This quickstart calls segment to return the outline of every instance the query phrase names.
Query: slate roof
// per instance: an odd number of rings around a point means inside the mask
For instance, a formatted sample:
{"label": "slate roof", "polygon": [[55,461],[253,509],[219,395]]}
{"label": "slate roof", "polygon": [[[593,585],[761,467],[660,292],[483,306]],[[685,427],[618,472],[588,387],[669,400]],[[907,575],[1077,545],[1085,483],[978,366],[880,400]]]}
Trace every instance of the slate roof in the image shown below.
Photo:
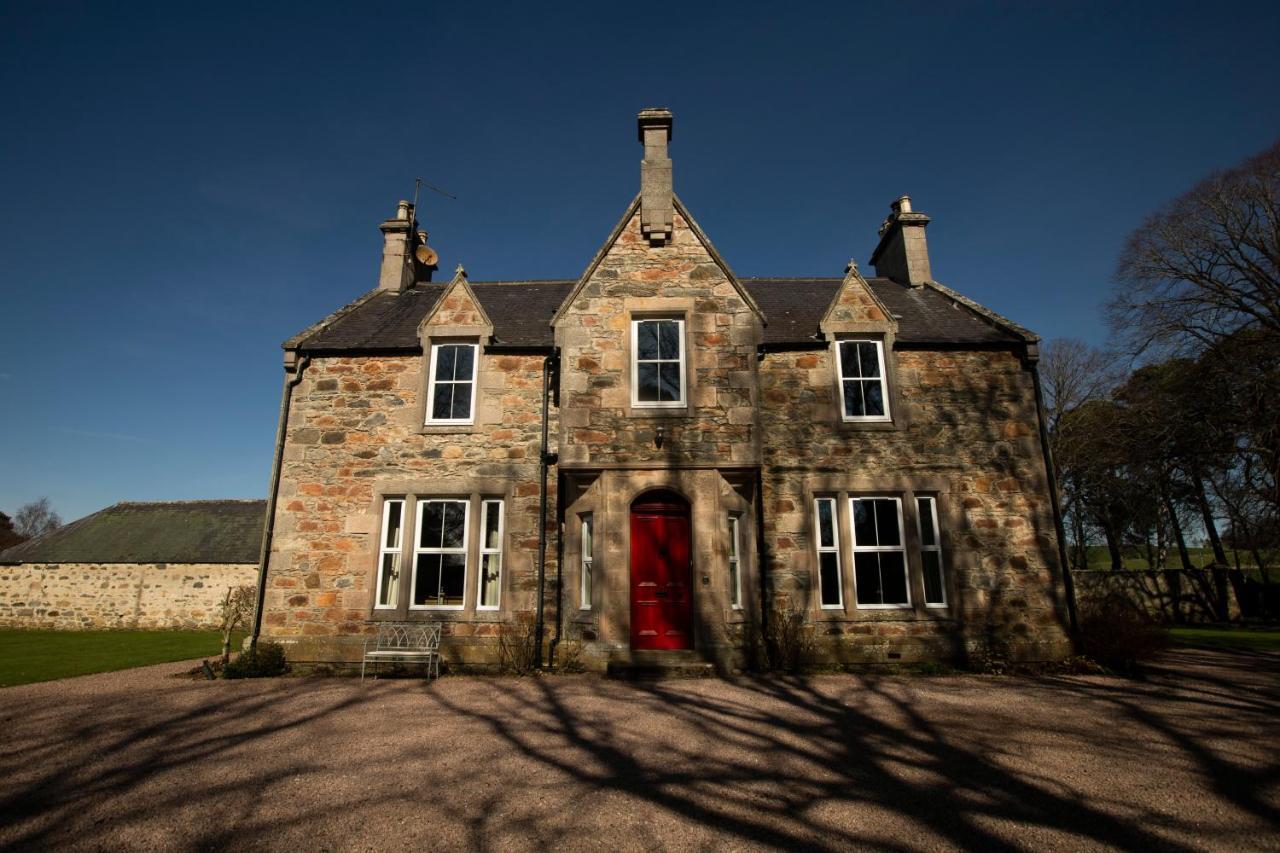
{"label": "slate roof", "polygon": [[58,563],[75,562],[100,563],[256,563],[259,558],[266,502],[262,500],[203,500],[195,501],[144,503],[130,502],[119,503],[1,552],[0,562]]}
{"label": "slate roof", "polygon": [[[305,351],[420,350],[416,329],[448,285],[444,282],[420,283],[400,294],[377,292],[333,316],[287,344]],[[911,288],[885,278],[870,278],[868,284],[899,322],[899,343],[981,345],[1018,343],[1028,339],[986,310],[933,285]],[[495,345],[546,349],[554,344],[549,321],[576,282],[570,280],[506,282],[468,282],[494,324]],[[739,278],[765,315],[764,344],[778,346],[815,342],[819,323],[841,282],[841,278]]]}

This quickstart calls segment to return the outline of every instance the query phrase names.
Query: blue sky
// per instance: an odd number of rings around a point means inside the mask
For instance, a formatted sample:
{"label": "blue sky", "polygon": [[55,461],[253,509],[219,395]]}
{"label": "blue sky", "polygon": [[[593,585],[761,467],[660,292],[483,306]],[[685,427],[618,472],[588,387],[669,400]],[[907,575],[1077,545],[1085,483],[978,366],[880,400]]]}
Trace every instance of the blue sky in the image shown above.
{"label": "blue sky", "polygon": [[0,12],[0,446],[0,511],[46,494],[67,520],[117,501],[261,496],[266,492],[281,382],[279,342],[374,286],[381,242],[377,227],[420,174],[459,198],[426,197],[420,215],[447,270],[462,261],[473,279],[574,277],[579,274],[639,185],[634,113],[651,104],[674,110],[675,188],[740,275],[838,275],[850,256],[866,265],[889,201],[905,191],[933,218],[929,238],[935,277],[1043,334],[1104,341],[1101,313],[1119,246],[1148,213],[1213,169],[1229,166],[1279,137],[1280,12],[1275,4],[1189,3],[683,4],[659,10],[636,4],[101,4],[6,2]]}

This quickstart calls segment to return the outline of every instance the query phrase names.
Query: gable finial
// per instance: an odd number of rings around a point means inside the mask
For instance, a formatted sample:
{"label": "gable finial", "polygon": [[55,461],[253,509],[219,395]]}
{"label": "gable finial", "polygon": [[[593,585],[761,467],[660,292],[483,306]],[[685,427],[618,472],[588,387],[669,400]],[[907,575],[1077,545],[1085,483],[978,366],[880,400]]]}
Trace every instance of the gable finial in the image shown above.
{"label": "gable finial", "polygon": [[845,268],[845,273],[847,274],[851,273],[858,274],[859,270],[856,260],[852,258],[850,258]]}
{"label": "gable finial", "polygon": [[460,263],[458,263],[455,270],[455,276],[465,276],[465,271],[464,266]]}

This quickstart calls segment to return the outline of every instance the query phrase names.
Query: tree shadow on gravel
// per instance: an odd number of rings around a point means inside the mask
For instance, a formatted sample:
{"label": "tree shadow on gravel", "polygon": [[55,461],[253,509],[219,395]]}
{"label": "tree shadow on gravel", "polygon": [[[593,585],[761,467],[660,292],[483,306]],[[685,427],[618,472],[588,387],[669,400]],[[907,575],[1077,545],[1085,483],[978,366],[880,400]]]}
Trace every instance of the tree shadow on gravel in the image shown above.
{"label": "tree shadow on gravel", "polygon": [[[729,690],[709,691],[675,681],[599,688],[636,714],[654,714],[679,738],[668,740],[575,708],[554,681],[535,682],[528,691],[493,691],[489,702],[464,708],[437,694],[432,698],[454,713],[478,719],[514,748],[594,792],[623,794],[744,842],[782,848],[833,849],[868,847],[909,850],[921,844],[878,832],[874,814],[891,816],[948,845],[989,850],[1022,849],[1043,830],[1085,845],[1104,845],[1126,850],[1191,849],[1175,838],[1197,836],[1204,827],[1128,803],[1125,790],[1084,795],[1062,782],[1059,766],[1019,772],[1008,769],[1020,747],[1004,745],[1001,724],[1017,724],[1017,716],[967,725],[930,719],[929,704],[915,697],[909,680],[848,677],[841,679],[766,678],[737,680]],[[1190,758],[1218,798],[1276,825],[1276,812],[1262,800],[1262,791],[1278,779],[1275,753],[1263,769],[1246,771],[1182,729],[1242,713],[1234,697],[1214,695],[1219,679],[1207,673],[1203,678],[1158,679],[1142,686],[1110,679],[1002,680],[991,683],[991,690],[1031,688],[1058,694],[1063,715],[1086,702],[1119,709],[1151,735],[1166,738]],[[1275,717],[1280,708],[1272,690],[1262,690],[1246,713]],[[1201,703],[1206,718],[1184,717],[1184,702]],[[840,809],[856,806],[869,819],[852,824]],[[473,843],[482,848],[493,840],[478,834]],[[1178,689],[1171,708],[1159,705]]]}

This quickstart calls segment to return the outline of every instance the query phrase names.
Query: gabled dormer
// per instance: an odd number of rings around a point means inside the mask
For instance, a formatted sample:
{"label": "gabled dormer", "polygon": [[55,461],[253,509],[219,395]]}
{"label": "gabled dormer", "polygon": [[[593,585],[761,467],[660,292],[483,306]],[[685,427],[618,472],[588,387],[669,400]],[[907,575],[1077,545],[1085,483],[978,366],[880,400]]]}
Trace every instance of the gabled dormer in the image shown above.
{"label": "gabled dormer", "polygon": [[850,260],[845,277],[819,323],[820,331],[832,348],[833,380],[836,386],[836,417],[838,422],[847,425],[887,425],[893,423],[896,414],[892,391],[895,385],[893,347],[897,324],[891,313],[859,271],[856,262]]}
{"label": "gabled dormer", "polygon": [[423,400],[417,423],[426,431],[443,432],[447,431],[470,432],[475,430],[481,394],[481,354],[493,336],[493,324],[468,282],[464,268],[459,264],[454,276],[437,301],[418,326],[423,355],[423,378],[420,386]]}

